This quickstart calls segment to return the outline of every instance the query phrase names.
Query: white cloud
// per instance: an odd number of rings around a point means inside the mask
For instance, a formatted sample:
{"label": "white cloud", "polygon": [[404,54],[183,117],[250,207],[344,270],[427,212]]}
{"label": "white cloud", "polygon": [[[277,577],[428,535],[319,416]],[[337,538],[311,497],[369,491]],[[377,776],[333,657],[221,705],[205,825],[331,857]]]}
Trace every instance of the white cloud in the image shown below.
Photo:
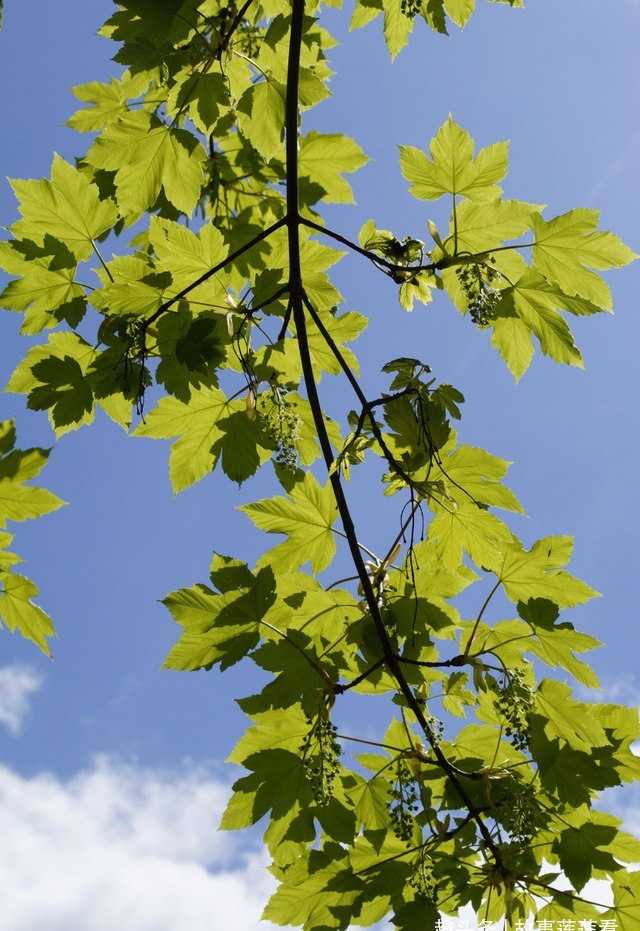
{"label": "white cloud", "polygon": [[66,781],[46,773],[28,779],[0,766],[0,894],[2,931],[152,931],[211,931],[215,928],[248,931],[273,928],[271,924],[259,922],[261,911],[275,885],[265,868],[266,859],[257,840],[248,849],[244,837],[215,830],[230,789],[206,771],[191,767],[185,775],[177,776],[99,758],[91,768]]}
{"label": "white cloud", "polygon": [[4,724],[15,736],[21,731],[24,719],[30,708],[30,696],[41,688],[43,680],[37,671],[32,667],[25,665],[15,664],[0,668],[0,723]]}
{"label": "white cloud", "polygon": [[[257,931],[275,931],[275,925],[260,922],[261,911],[276,885],[265,868],[266,856],[258,839],[215,830],[231,788],[209,771],[186,763],[180,775],[121,763],[101,756],[90,767],[65,781],[47,772],[28,778],[0,766],[0,931],[168,931]],[[589,885],[587,897],[606,906],[611,892],[603,882]],[[474,914],[469,910],[459,916],[474,927]]]}

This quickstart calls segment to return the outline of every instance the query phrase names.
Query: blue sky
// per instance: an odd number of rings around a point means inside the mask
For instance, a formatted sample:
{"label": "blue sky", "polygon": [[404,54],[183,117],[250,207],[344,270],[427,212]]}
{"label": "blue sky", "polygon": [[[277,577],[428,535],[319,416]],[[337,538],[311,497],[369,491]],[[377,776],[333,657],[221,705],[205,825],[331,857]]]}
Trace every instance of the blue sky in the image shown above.
{"label": "blue sky", "polygon": [[[16,547],[58,628],[53,664],[6,630],[0,631],[0,888],[2,931],[108,931],[203,930],[232,924],[239,931],[255,927],[268,884],[258,841],[218,834],[215,828],[233,773],[221,766],[244,726],[232,699],[253,689],[244,670],[186,675],[158,670],[177,633],[159,597],[205,578],[212,549],[252,559],[261,543],[234,505],[262,497],[260,480],[237,489],[217,473],[174,499],[167,479],[167,443],[129,438],[105,419],[58,442],[41,481],[71,505],[16,532]],[[465,32],[445,39],[418,28],[411,44],[391,66],[377,24],[347,36],[344,15],[330,10],[328,25],[343,43],[332,53],[334,97],[314,111],[304,128],[347,133],[373,158],[352,181],[358,206],[326,209],[327,221],[352,238],[370,216],[380,227],[426,239],[426,217],[446,225],[438,206],[411,201],[398,168],[396,143],[424,148],[450,111],[480,145],[511,138],[507,196],[549,205],[549,217],[580,205],[602,210],[602,224],[640,252],[640,194],[636,167],[640,158],[639,71],[640,4],[628,0],[535,0],[524,11],[483,2]],[[572,571],[604,594],[574,616],[575,625],[607,642],[594,660],[610,700],[636,702],[638,522],[638,265],[610,276],[617,316],[574,321],[587,370],[561,368],[538,354],[517,388],[489,341],[443,300],[406,316],[397,305],[393,286],[355,258],[336,271],[348,307],[371,315],[372,323],[362,343],[373,380],[382,363],[395,355],[418,355],[467,396],[460,437],[514,462],[508,479],[530,516],[513,524],[527,544],[548,533],[576,534]],[[53,150],[72,160],[88,143],[62,125],[77,107],[68,87],[115,74],[111,44],[93,35],[113,9],[109,2],[7,0],[0,42],[0,178],[48,176]],[[19,446],[54,444],[46,418],[25,410],[21,397],[2,395],[0,417],[17,416]],[[386,513],[372,508],[363,484],[353,487],[361,536],[374,550],[390,536]],[[3,381],[27,350],[11,313],[0,317]],[[0,225],[8,226],[17,216],[12,193],[4,179],[0,183]]]}

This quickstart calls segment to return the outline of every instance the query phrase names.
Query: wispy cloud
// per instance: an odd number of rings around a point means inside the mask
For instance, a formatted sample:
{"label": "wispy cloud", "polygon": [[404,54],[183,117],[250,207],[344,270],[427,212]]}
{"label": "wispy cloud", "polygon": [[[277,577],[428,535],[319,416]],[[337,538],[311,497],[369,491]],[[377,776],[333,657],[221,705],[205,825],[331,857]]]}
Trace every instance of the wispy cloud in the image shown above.
{"label": "wispy cloud", "polygon": [[100,758],[87,770],[66,781],[45,773],[29,779],[0,766],[0,895],[3,931],[136,931],[175,929],[182,931],[210,931],[214,928],[248,931],[275,926],[259,922],[262,909],[274,887],[260,843],[255,839],[249,847],[243,837],[215,831],[230,787],[204,770],[193,767],[180,777]]}
{"label": "wispy cloud", "polygon": [[575,689],[576,696],[581,700],[602,703],[614,703],[633,707],[640,706],[640,682],[636,676],[630,673],[623,673],[616,677],[606,676],[601,678],[601,689],[592,689],[579,685]]}
{"label": "wispy cloud", "polygon": [[[637,162],[640,143],[640,131],[635,131],[619,154],[614,157],[606,166],[601,175],[595,181],[586,197],[590,203],[597,203],[611,184],[615,183],[626,170]],[[631,5],[640,7],[640,0],[631,0]]]}
{"label": "wispy cloud", "polygon": [[0,668],[0,722],[16,735],[20,733],[24,720],[30,709],[31,696],[41,688],[43,680],[39,673],[31,666],[16,664]]}

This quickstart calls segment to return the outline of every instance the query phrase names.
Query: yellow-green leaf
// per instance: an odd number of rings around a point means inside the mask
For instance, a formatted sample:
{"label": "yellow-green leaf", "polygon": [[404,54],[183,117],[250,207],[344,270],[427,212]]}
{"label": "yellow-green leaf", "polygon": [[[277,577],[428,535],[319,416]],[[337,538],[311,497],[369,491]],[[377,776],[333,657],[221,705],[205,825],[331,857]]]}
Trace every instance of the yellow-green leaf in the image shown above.
{"label": "yellow-green leaf", "polygon": [[531,226],[535,237],[533,252],[534,263],[544,277],[558,285],[567,295],[579,295],[602,309],[611,310],[611,298],[608,286],[592,269],[602,270],[626,265],[637,256],[615,236],[609,232],[597,230],[598,211],[579,207],[547,222],[538,214],[533,214]]}
{"label": "yellow-green leaf", "polygon": [[482,149],[474,159],[474,144],[468,133],[455,123],[451,115],[438,131],[430,146],[431,160],[425,153],[414,147],[400,146],[400,163],[403,177],[411,183],[410,191],[417,199],[434,200],[446,194],[466,197],[472,200],[484,202],[494,200],[502,193],[497,184],[505,175],[507,170],[507,143],[497,143]]}
{"label": "yellow-green leaf", "polygon": [[88,162],[95,167],[114,172],[118,206],[127,215],[140,214],[154,205],[162,189],[170,202],[181,212],[190,215],[199,199],[203,180],[204,149],[191,133],[168,126],[155,116],[145,111],[137,111],[129,114],[121,120],[108,126],[95,141],[86,156]]}
{"label": "yellow-green leaf", "polygon": [[282,533],[287,535],[288,539],[274,548],[259,561],[258,566],[271,565],[280,570],[293,571],[309,561],[313,572],[320,572],[330,564],[335,553],[335,542],[332,527],[337,517],[337,510],[330,483],[322,487],[311,472],[307,472],[303,480],[295,485],[291,491],[288,499],[280,496],[241,506],[238,508],[248,515],[257,527],[269,533]]}
{"label": "yellow-green leaf", "polygon": [[16,238],[28,239],[43,245],[46,236],[54,237],[69,247],[78,260],[88,259],[93,250],[93,240],[111,228],[117,221],[117,207],[109,198],[101,198],[97,187],[82,174],[56,154],[52,166],[51,180],[13,180],[11,184],[20,204],[20,212],[23,218],[13,225],[12,232]]}

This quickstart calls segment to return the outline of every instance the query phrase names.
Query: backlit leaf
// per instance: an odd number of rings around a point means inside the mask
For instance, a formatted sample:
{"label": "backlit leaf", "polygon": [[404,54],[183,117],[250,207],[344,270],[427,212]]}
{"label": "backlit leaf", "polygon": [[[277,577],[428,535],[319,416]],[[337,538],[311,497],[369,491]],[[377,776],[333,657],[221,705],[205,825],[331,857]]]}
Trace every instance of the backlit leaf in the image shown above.
{"label": "backlit leaf", "polygon": [[202,164],[205,158],[204,150],[191,134],[181,129],[169,127],[147,111],[137,111],[129,114],[121,120],[108,126],[96,140],[87,154],[87,159],[92,166],[114,172],[118,205],[125,214],[139,214],[154,205],[162,190],[172,205],[185,214],[190,215],[199,199],[203,177]]}
{"label": "backlit leaf", "polygon": [[468,133],[455,123],[450,115],[432,141],[430,147],[431,158],[415,147],[400,146],[400,163],[403,177],[411,183],[410,192],[419,199],[434,200],[446,194],[466,197],[474,201],[486,202],[494,200],[501,193],[497,183],[505,176],[507,168],[507,143],[498,143],[481,150],[474,159],[474,144]]}
{"label": "backlit leaf", "polygon": [[635,254],[611,233],[597,230],[598,211],[579,208],[546,222],[539,214],[533,214],[531,227],[535,237],[533,260],[539,271],[550,281],[558,285],[568,295],[578,295],[605,310],[611,310],[611,298],[608,286],[593,269],[601,270],[626,265],[635,258]]}
{"label": "backlit leaf", "polygon": [[289,538],[269,552],[269,563],[290,572],[310,560],[312,571],[319,572],[326,568],[334,557],[335,543],[331,528],[337,517],[337,512],[330,484],[321,487],[311,472],[307,472],[302,481],[293,488],[288,499],[281,497],[266,499],[253,504],[243,505],[238,508],[248,515],[257,527],[269,533],[284,533]]}
{"label": "backlit leaf", "polygon": [[42,244],[46,235],[56,238],[69,247],[78,260],[89,258],[93,250],[93,240],[112,227],[117,219],[117,207],[111,200],[100,198],[98,188],[87,180],[83,174],[56,155],[52,167],[51,180],[31,181],[17,180],[10,182],[19,201],[22,218],[12,226],[13,235]]}

